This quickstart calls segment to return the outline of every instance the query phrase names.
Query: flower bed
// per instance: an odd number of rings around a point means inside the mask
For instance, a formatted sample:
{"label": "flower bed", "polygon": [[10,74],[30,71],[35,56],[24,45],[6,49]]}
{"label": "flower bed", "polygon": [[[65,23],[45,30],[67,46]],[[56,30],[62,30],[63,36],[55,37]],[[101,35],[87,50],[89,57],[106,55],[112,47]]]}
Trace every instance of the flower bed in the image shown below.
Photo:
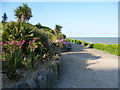
{"label": "flower bed", "polygon": [[[61,53],[62,49],[64,49],[66,46],[66,41],[64,40],[66,36],[63,34],[62,34],[61,30],[62,26],[60,25],[55,25],[55,29],[53,31],[51,28],[44,26],[43,26],[39,23],[35,25],[28,23],[26,22],[32,17],[32,13],[31,8],[29,8],[27,4],[24,4],[13,11],[15,11],[15,16],[16,16],[18,20],[17,21],[13,21],[7,22],[6,20],[7,18],[2,21],[0,25],[0,27],[2,30],[0,34],[2,37],[2,39],[0,41],[1,50],[2,52],[0,56],[1,57],[2,65],[2,74],[5,74],[9,80],[14,81],[19,80],[21,77],[21,75],[17,73],[17,71],[26,70],[24,71],[30,70],[30,71],[35,69],[36,66],[40,64],[39,63],[43,64],[48,61],[49,61],[55,57],[57,53],[58,57],[59,57]],[[6,16],[5,12],[3,17]],[[25,12],[25,11],[29,12],[29,14]]]}
{"label": "flower bed", "polygon": [[9,80],[5,74],[3,74],[3,81],[2,85],[3,89],[8,88],[30,88],[28,89],[37,88],[52,88],[54,85],[58,80],[60,76],[60,71],[59,73],[60,69],[59,71],[60,67],[60,59],[58,60],[54,58],[55,59],[52,59],[48,61],[43,64],[42,63],[38,63],[35,69],[33,70],[17,70],[17,74],[19,74],[21,78],[20,78],[16,80]]}

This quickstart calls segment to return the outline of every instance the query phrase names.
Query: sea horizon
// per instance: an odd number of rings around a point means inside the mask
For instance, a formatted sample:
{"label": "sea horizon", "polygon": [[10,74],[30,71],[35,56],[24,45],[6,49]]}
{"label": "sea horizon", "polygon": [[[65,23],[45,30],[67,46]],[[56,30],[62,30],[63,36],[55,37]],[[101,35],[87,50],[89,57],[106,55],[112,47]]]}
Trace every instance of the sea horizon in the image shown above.
{"label": "sea horizon", "polygon": [[[116,36],[71,36],[71,37],[116,37]],[[66,38],[69,38],[69,37],[66,37]],[[118,37],[118,36],[117,36]]]}
{"label": "sea horizon", "polygon": [[119,38],[120,38],[120,37],[67,37],[65,38],[69,38],[83,41],[90,43],[98,43],[111,44],[119,44],[118,39]]}

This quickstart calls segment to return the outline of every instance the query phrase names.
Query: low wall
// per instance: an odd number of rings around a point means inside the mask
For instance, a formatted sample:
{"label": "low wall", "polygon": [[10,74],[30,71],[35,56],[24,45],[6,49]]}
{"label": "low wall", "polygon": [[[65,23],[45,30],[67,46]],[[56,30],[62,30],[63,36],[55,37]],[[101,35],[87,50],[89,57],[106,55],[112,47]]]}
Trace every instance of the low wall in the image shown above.
{"label": "low wall", "polygon": [[[33,70],[29,71],[29,74],[28,71],[25,70],[26,71],[23,71],[27,73],[22,73],[22,78],[16,82],[12,83],[14,82],[12,81],[7,84],[5,83],[3,86],[3,90],[7,88],[30,88],[28,89],[35,88],[51,88],[55,85],[58,80],[60,76],[59,72],[60,70],[59,71],[60,65],[60,57],[59,59],[46,61],[44,64],[38,64],[35,70]],[[22,71],[18,72],[21,73],[21,72]]]}
{"label": "low wall", "polygon": [[13,88],[52,88],[55,83],[56,83],[59,78],[59,67],[60,61],[50,61],[49,63],[48,61],[47,68],[46,66],[42,72],[40,71],[41,72],[37,71],[38,72],[34,73],[33,77],[28,79],[24,81],[21,81],[13,86]]}

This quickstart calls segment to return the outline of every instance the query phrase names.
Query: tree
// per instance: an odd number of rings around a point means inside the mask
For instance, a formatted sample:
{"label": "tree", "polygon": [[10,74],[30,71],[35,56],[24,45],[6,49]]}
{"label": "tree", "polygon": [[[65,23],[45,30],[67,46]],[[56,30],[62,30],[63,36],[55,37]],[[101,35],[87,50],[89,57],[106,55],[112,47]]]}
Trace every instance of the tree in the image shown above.
{"label": "tree", "polygon": [[37,28],[41,29],[43,26],[39,23],[35,25]]}
{"label": "tree", "polygon": [[55,31],[57,34],[61,32],[62,26],[60,25],[55,25]]}
{"label": "tree", "polygon": [[2,22],[6,22],[7,18],[8,18],[5,12],[4,15],[1,17],[3,18]]}
{"label": "tree", "polygon": [[24,22],[29,21],[29,20],[32,16],[31,8],[29,8],[27,4],[23,4],[23,6],[19,6],[16,10],[13,11],[15,11],[15,15],[18,19],[18,21],[23,21]]}

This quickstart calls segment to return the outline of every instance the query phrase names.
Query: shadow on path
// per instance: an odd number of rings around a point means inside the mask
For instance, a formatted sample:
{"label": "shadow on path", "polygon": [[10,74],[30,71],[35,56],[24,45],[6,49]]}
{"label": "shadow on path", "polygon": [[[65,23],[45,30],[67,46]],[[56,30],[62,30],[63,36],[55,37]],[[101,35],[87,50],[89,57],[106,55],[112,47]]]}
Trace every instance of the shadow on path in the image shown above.
{"label": "shadow on path", "polygon": [[[101,56],[96,56],[91,53],[87,53],[86,50],[89,49],[89,48],[81,46],[77,44],[71,43],[72,47],[72,50],[68,52],[64,52],[62,53],[61,66],[60,72],[61,76],[59,81],[57,85],[53,88],[113,88],[118,86],[117,69],[106,70],[108,69],[106,67],[104,70],[104,66],[106,66],[105,64],[101,70],[101,65],[99,65],[99,62],[101,62]],[[89,66],[93,66],[91,65],[96,65],[98,69],[89,67]]]}

